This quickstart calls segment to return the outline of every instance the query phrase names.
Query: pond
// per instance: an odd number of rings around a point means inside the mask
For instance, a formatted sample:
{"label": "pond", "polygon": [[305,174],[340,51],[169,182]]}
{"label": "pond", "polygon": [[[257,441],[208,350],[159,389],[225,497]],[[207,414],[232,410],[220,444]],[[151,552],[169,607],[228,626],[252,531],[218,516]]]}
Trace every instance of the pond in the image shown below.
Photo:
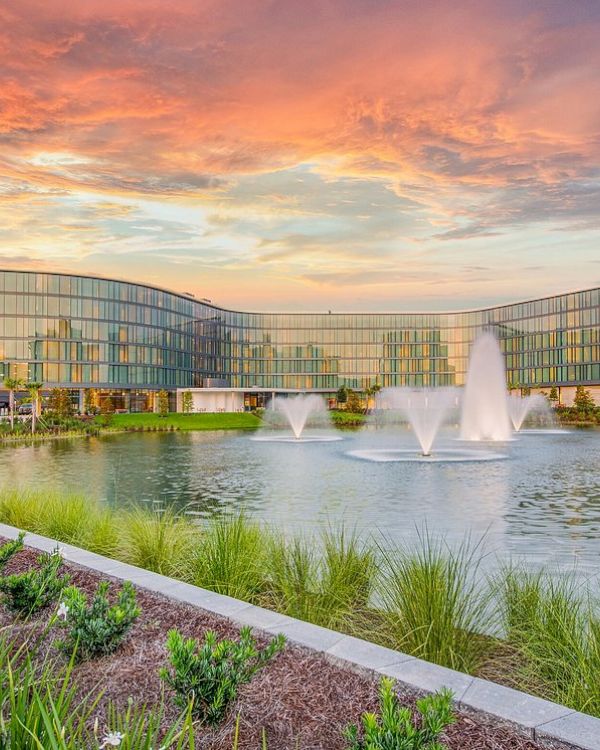
{"label": "pond", "polygon": [[[0,486],[37,486],[81,492],[115,506],[140,503],[157,509],[169,505],[201,518],[241,510],[290,532],[299,529],[309,532],[343,523],[364,535],[375,534],[386,545],[411,538],[424,528],[454,545],[470,533],[475,541],[484,537],[483,548],[493,553],[494,565],[511,557],[525,558],[534,567],[576,568],[588,575],[597,573],[600,548],[600,430],[575,430],[568,433],[521,434],[516,441],[492,448],[507,458],[484,462],[370,462],[348,455],[350,451],[411,447],[413,436],[404,430],[385,428],[343,434],[343,441],[296,444],[254,441],[248,433],[216,432],[122,434],[89,439],[58,440],[20,446],[5,446],[0,451]],[[442,435],[441,445],[456,445],[452,432]]]}

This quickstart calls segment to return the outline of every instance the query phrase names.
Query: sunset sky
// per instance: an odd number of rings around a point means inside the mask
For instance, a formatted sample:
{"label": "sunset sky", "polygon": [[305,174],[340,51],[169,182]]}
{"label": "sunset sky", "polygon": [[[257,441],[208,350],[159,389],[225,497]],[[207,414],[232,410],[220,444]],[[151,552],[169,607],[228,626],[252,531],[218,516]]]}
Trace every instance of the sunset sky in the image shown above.
{"label": "sunset sky", "polygon": [[133,0],[3,0],[0,7],[0,267],[57,270],[142,281],[209,298],[225,307],[272,310],[360,310],[457,309],[600,285],[600,2],[594,0]]}

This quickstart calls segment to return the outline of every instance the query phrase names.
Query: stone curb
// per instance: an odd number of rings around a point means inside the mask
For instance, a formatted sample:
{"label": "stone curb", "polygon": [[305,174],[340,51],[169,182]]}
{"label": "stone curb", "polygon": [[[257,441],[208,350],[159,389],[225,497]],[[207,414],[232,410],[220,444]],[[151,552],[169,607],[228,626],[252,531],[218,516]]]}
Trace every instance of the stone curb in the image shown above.
{"label": "stone curb", "polygon": [[[272,634],[283,633],[289,641],[317,651],[333,662],[356,671],[389,676],[410,687],[425,692],[433,692],[444,687],[450,688],[459,707],[480,712],[511,725],[550,748],[572,747],[581,750],[600,750],[600,719],[593,717],[519,691],[448,669],[372,643],[283,615],[224,595],[219,594],[66,544],[62,544],[42,536],[27,533],[25,541],[28,546],[49,552],[59,546],[67,561],[122,580],[128,580],[138,586],[178,601],[196,606],[228,618],[237,624],[250,626]],[[19,529],[0,523],[0,535],[12,539],[18,535]]]}

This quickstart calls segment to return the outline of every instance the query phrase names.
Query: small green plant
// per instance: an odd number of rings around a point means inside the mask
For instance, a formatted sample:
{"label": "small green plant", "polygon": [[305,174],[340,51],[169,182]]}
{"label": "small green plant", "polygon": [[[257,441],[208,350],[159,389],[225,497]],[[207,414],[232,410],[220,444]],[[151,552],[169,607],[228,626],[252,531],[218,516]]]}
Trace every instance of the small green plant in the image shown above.
{"label": "small green plant", "polygon": [[362,717],[362,734],[356,725],[347,726],[345,736],[348,741],[348,750],[444,750],[447,746],[440,742],[445,728],[455,722],[452,706],[452,692],[446,689],[418,700],[416,704],[418,717],[415,719],[410,709],[400,705],[398,698],[394,691],[394,681],[388,678],[383,678],[379,689],[380,709],[380,717],[373,713],[365,713]]}
{"label": "small green plant", "polygon": [[218,640],[215,632],[207,631],[202,645],[194,638],[185,639],[177,629],[171,630],[168,635],[167,646],[172,669],[164,668],[160,669],[160,676],[175,693],[176,704],[183,708],[191,702],[194,715],[203,723],[216,726],[222,721],[230,704],[235,700],[239,686],[250,681],[254,674],[265,666],[270,659],[283,649],[285,641],[283,635],[278,635],[262,650],[258,649],[249,627],[243,627],[240,632],[240,641]]}
{"label": "small green plant", "polygon": [[60,645],[61,649],[70,654],[74,654],[76,659],[80,661],[111,653],[115,651],[139,615],[141,610],[136,601],[135,589],[129,581],[124,583],[115,603],[111,605],[108,598],[109,583],[105,581],[99,584],[90,605],[86,596],[79,588],[72,586],[64,590],[58,614],[63,617],[63,626],[68,629],[68,635]]}
{"label": "small green plant", "polygon": [[38,557],[39,568],[19,574],[14,574],[0,579],[0,590],[4,595],[4,600],[9,609],[26,617],[41,609],[57,599],[62,591],[70,581],[69,575],[59,576],[58,572],[62,564],[62,557],[58,549],[49,554],[46,553]]}
{"label": "small green plant", "polygon": [[0,547],[0,572],[2,572],[8,562],[15,554],[23,549],[23,540],[25,536],[25,532],[20,532],[17,538],[6,543]]}

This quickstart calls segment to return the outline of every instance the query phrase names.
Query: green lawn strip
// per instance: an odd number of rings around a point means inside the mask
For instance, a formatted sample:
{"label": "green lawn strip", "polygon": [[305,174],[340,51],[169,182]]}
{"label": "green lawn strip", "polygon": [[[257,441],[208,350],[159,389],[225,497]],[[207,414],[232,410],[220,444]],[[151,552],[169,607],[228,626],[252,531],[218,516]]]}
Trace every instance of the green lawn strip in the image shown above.
{"label": "green lawn strip", "polygon": [[165,418],[155,413],[125,414],[117,414],[113,415],[109,428],[113,430],[158,429],[176,429],[180,431],[246,429],[257,429],[261,424],[261,420],[255,414],[244,412],[242,413],[216,413],[192,414],[170,413]]}

